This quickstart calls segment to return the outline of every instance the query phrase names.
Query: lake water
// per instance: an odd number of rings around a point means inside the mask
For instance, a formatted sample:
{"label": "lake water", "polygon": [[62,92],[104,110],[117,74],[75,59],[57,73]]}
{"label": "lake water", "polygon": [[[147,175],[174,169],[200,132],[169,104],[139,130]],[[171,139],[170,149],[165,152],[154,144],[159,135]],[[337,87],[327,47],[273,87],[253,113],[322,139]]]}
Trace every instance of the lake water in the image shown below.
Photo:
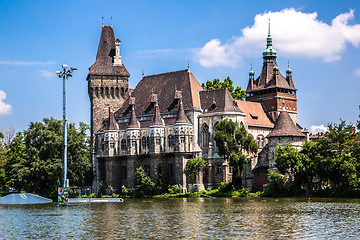
{"label": "lake water", "polygon": [[215,199],[203,198],[177,199],[127,199],[122,203],[105,203],[81,204],[64,207],[59,207],[55,204],[37,205],[0,205],[0,239],[180,239],[305,239],[360,239],[360,199],[299,199],[293,198],[285,199],[265,198],[219,198]]}

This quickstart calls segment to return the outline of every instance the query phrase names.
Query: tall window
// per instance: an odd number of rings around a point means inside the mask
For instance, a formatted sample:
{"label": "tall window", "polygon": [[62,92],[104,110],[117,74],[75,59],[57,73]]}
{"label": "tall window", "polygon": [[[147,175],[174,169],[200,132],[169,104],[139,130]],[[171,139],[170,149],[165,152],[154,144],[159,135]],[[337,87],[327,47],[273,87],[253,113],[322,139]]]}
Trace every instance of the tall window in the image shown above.
{"label": "tall window", "polygon": [[168,138],[168,146],[169,148],[173,147],[174,142],[172,141],[174,141],[173,136],[174,135],[169,135]]}
{"label": "tall window", "polygon": [[209,128],[207,124],[203,124],[202,129],[201,139],[202,141],[202,147],[203,149],[208,148],[209,144],[210,133],[209,132]]}
{"label": "tall window", "polygon": [[265,145],[265,140],[263,136],[258,136],[257,139],[257,144],[259,148],[263,148]]}
{"label": "tall window", "polygon": [[126,141],[124,138],[121,142],[121,150],[124,150],[122,151],[126,150]]}
{"label": "tall window", "polygon": [[145,150],[147,146],[146,139],[146,138],[144,135],[142,138],[142,148]]}

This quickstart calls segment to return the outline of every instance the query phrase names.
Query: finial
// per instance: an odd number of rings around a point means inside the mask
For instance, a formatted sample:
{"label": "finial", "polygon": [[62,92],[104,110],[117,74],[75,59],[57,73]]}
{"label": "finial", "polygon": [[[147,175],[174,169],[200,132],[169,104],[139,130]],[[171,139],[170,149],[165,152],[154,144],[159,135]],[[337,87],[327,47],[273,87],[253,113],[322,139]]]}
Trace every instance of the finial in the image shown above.
{"label": "finial", "polygon": [[188,61],[188,65],[187,66],[189,71],[190,66],[189,61],[189,60]]}
{"label": "finial", "polygon": [[268,36],[272,35],[270,33],[270,19],[269,17],[268,30]]}
{"label": "finial", "polygon": [[102,15],[102,27],[104,27],[104,17]]}
{"label": "finial", "polygon": [[142,77],[144,77],[144,69],[142,69]]}
{"label": "finial", "polygon": [[112,15],[111,18],[111,28],[113,26],[112,23]]}
{"label": "finial", "polygon": [[288,61],[288,68],[290,68],[289,63],[289,58]]}

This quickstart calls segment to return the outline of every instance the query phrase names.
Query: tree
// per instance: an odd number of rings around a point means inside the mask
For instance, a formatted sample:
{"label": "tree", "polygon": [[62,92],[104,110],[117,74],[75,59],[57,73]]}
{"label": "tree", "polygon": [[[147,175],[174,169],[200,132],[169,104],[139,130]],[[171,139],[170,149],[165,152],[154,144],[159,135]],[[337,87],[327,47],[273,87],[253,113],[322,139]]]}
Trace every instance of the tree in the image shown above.
{"label": "tree", "polygon": [[[62,168],[63,130],[61,121],[51,118],[44,118],[44,123],[40,122],[31,122],[27,130],[18,133],[9,146],[8,157],[8,161],[5,170],[7,176],[7,186],[30,192],[42,193],[54,196],[61,182],[63,169]],[[90,161],[89,140],[89,136],[85,133],[90,128],[85,124],[80,122],[80,126],[77,130],[72,122],[68,127],[68,176],[71,185],[79,186],[90,185],[92,181],[92,169]]]}
{"label": "tree", "polygon": [[[241,175],[247,163],[248,163],[246,154],[256,153],[258,149],[257,145],[252,137],[248,135],[244,125],[238,126],[238,123],[233,122],[231,119],[224,119],[217,124],[215,131],[215,139],[220,155],[223,156],[226,161],[229,161],[229,164],[234,167],[234,176],[238,173]],[[233,178],[233,183],[235,180],[235,176]]]}
{"label": "tree", "polygon": [[184,169],[184,174],[188,177],[194,176],[198,174],[200,172],[207,166],[207,162],[203,159],[199,157],[195,157],[188,160]]}
{"label": "tree", "polygon": [[134,176],[137,184],[135,187],[136,187],[136,195],[145,197],[147,196],[151,196],[153,193],[155,188],[155,184],[151,179],[147,172],[145,171],[143,166],[141,166],[137,168]]}
{"label": "tree", "polygon": [[305,142],[302,147],[302,151],[298,152],[289,145],[283,146],[279,146],[276,152],[276,166],[281,174],[287,175],[289,179],[289,183],[299,189],[303,186],[306,190],[307,196],[311,188],[317,189],[322,186],[330,186],[336,189],[355,189],[360,187],[360,133],[355,132],[352,125],[347,125],[343,120],[339,124],[329,124],[324,138],[319,138],[317,142]]}
{"label": "tree", "polygon": [[15,129],[12,127],[7,126],[7,127],[2,128],[0,134],[0,142],[7,148],[8,148],[10,143],[15,135]]}
{"label": "tree", "polygon": [[223,88],[228,88],[233,98],[237,100],[245,100],[246,96],[246,92],[239,87],[234,88],[233,83],[229,76],[224,79],[224,82],[222,82],[218,79],[214,79],[213,81],[207,80],[207,82],[206,83],[202,83],[202,87],[207,90]]}

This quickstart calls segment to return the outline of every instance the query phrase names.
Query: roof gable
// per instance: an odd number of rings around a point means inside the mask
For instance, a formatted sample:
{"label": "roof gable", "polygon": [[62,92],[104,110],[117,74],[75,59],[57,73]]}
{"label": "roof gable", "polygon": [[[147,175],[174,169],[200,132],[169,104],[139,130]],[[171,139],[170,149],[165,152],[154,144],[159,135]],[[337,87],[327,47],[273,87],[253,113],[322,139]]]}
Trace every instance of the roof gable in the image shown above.
{"label": "roof gable", "polygon": [[274,128],[269,134],[267,137],[283,137],[287,136],[294,137],[306,137],[296,126],[291,118],[289,114],[286,110],[282,110],[279,115],[275,124]]}
{"label": "roof gable", "polygon": [[[178,109],[179,99],[175,96],[177,91],[181,90],[183,99],[183,105],[184,109],[200,109],[199,91],[203,90],[200,84],[189,70],[183,70],[179,71],[171,72],[156,75],[144,76],[140,81],[130,96],[135,97],[136,115],[150,114],[154,114],[155,103],[152,97],[155,93],[159,104],[159,111],[164,112],[177,111]],[[126,116],[130,114],[129,101],[129,97],[122,107],[115,113],[116,117]]]}
{"label": "roof gable", "polygon": [[214,89],[210,90],[202,91],[198,94],[200,95],[201,106],[205,113],[206,112],[242,112],[235,103],[235,101],[231,95],[231,94],[227,88],[221,88],[219,89]]}
{"label": "roof gable", "polygon": [[265,127],[274,127],[274,125],[266,113],[264,108],[261,103],[257,102],[255,102],[236,100],[237,104],[240,109],[241,110],[246,114],[245,119],[248,125],[251,125]]}

